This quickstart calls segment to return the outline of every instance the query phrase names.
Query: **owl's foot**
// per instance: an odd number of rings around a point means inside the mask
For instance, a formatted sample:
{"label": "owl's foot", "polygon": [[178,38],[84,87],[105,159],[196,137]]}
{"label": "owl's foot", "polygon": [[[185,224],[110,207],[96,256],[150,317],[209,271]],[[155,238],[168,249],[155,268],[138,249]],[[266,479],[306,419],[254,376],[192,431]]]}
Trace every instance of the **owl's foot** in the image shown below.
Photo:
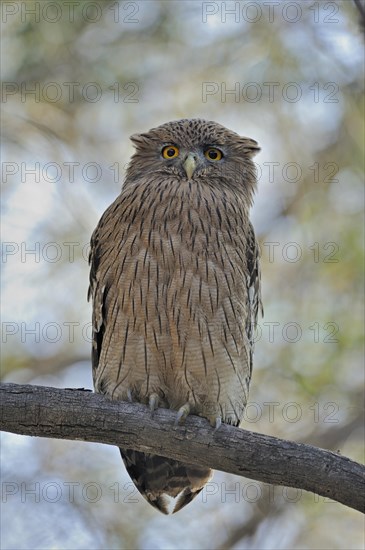
{"label": "owl's foot", "polygon": [[180,408],[177,413],[175,421],[175,426],[179,425],[184,423],[187,417],[190,413],[191,411],[191,407],[189,401],[182,406]]}

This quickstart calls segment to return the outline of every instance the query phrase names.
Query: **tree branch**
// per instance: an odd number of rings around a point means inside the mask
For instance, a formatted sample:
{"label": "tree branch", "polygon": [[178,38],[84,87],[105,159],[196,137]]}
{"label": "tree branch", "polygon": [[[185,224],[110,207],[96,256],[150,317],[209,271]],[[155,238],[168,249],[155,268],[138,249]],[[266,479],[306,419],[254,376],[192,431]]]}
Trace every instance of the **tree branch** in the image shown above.
{"label": "tree branch", "polygon": [[0,384],[0,430],[25,435],[98,442],[155,454],[205,466],[275,485],[283,485],[313,492],[332,499],[360,511],[364,511],[365,505],[364,477],[365,469],[362,465],[338,454],[308,445],[296,443],[224,425],[215,432],[204,418],[189,416],[184,426],[174,427],[175,412],[165,409],[159,409],[152,414],[146,406],[140,404],[112,401],[103,396],[86,391],[14,384]]}

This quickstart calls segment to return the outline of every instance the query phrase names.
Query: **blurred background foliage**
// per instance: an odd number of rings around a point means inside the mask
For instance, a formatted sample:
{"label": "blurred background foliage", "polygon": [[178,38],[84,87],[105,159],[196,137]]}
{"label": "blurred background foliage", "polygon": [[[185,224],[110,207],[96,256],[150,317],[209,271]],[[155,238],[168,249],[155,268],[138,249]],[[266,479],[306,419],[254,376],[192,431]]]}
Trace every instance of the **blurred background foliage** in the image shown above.
{"label": "blurred background foliage", "polygon": [[[363,459],[363,119],[363,39],[354,2],[218,2],[145,0],[133,2],[2,2],[2,224],[2,381],[92,388],[90,365],[90,305],[86,301],[88,282],[87,253],[89,238],[102,212],[119,193],[126,165],[133,150],[128,136],[173,119],[197,117],[212,119],[259,142],[263,150],[256,158],[260,183],[252,216],[261,245],[265,317],[259,321],[254,372],[244,428],[332,449],[359,461]],[[273,487],[218,472],[201,496],[176,516],[164,518],[147,505],[133,490],[116,448],[94,444],[29,438],[2,434],[2,549],[91,548],[189,549],[204,548],[364,548],[362,516],[344,506],[307,493]]]}

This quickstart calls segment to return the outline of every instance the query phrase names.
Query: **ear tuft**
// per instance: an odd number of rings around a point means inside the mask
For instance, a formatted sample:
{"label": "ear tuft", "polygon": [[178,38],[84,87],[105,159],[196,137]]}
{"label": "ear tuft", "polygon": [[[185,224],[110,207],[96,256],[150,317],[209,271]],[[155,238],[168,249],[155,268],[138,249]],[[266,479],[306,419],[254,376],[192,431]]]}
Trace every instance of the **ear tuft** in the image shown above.
{"label": "ear tuft", "polygon": [[141,134],[134,134],[130,136],[130,139],[135,146],[136,147],[138,147],[148,142],[148,135],[143,133]]}
{"label": "ear tuft", "polygon": [[242,137],[242,148],[245,154],[246,154],[251,158],[257,154],[261,151],[261,149],[256,141],[250,138]]}

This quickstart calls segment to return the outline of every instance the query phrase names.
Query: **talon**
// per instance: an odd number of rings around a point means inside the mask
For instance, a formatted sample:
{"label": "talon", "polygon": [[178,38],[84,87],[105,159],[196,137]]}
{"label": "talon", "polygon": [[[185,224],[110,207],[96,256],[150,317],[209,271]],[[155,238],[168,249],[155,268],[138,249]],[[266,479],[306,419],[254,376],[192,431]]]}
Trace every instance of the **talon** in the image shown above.
{"label": "talon", "polygon": [[132,393],[130,389],[128,389],[127,392],[127,397],[129,402],[133,402],[133,398]]}
{"label": "talon", "polygon": [[222,421],[221,417],[220,416],[215,419],[215,425],[214,432],[215,432],[221,427]]}
{"label": "talon", "polygon": [[154,393],[152,393],[149,397],[149,407],[151,411],[151,412],[155,411],[158,407],[160,399],[159,398],[158,394]]}
{"label": "talon", "polygon": [[185,418],[189,415],[191,408],[189,403],[186,403],[178,410],[177,415],[175,421],[175,426],[176,426],[183,423],[187,419]]}

